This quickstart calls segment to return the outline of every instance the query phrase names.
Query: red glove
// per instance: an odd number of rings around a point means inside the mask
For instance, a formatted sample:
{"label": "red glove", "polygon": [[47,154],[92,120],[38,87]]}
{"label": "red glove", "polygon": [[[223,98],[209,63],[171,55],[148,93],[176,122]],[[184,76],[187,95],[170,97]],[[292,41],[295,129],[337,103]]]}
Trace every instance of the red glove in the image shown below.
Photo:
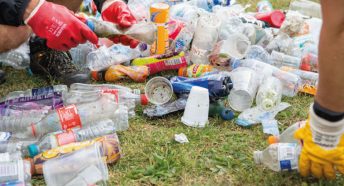
{"label": "red glove", "polygon": [[[123,28],[127,28],[137,23],[136,19],[135,18],[129,9],[127,5],[127,4],[120,0],[116,0],[110,4],[106,4],[107,2],[104,3],[104,7],[102,11],[102,16],[103,20],[112,22],[119,25],[119,26]],[[127,36],[122,35],[120,36],[116,36],[112,38],[108,38],[110,39],[115,43],[121,43],[124,45],[129,46],[132,48],[136,48],[136,47],[139,43],[139,41],[134,39]]]}
{"label": "red glove", "polygon": [[84,24],[74,16],[74,13],[69,10],[65,7],[41,0],[36,7],[25,21],[32,29],[34,33],[38,36],[47,40],[47,46],[53,49],[66,51],[73,47],[76,47],[79,43],[84,43],[88,40],[93,43],[97,44],[98,39],[96,35]]}

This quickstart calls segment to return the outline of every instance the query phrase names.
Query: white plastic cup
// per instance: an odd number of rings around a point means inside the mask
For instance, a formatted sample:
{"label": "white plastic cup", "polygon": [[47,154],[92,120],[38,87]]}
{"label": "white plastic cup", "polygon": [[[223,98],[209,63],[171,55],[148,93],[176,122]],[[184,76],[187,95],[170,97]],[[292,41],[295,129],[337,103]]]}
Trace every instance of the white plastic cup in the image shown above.
{"label": "white plastic cup", "polygon": [[186,105],[183,117],[182,116],[181,120],[184,124],[188,126],[195,127],[203,128],[208,123],[209,103],[209,93],[207,89],[201,87],[195,86],[193,86],[189,95]]}
{"label": "white plastic cup", "polygon": [[255,98],[259,84],[259,78],[255,71],[249,68],[243,67],[239,67],[232,71],[230,74],[231,79],[233,83],[233,88],[230,93],[228,97],[229,105],[230,103],[231,108],[237,111],[241,112],[251,107]]}
{"label": "white plastic cup", "polygon": [[173,93],[173,88],[169,80],[163,77],[155,77],[151,79],[150,79],[146,85],[145,90],[145,94],[149,102],[150,102],[156,105],[162,105],[166,103],[171,100]]}
{"label": "white plastic cup", "polygon": [[192,46],[190,54],[191,60],[194,64],[209,64],[208,56],[213,49],[218,39],[219,31],[219,30],[221,23],[220,19],[216,17],[217,16],[211,14],[202,16],[198,21],[196,31],[194,37]]}

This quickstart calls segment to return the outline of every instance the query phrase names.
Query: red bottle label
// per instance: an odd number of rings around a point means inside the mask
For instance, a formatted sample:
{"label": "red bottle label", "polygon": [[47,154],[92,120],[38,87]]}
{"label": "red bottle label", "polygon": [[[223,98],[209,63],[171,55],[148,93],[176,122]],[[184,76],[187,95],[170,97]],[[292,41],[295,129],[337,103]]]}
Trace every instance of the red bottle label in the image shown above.
{"label": "red bottle label", "polygon": [[58,146],[62,146],[68,144],[76,142],[76,140],[75,135],[73,131],[69,131],[61,133],[55,135],[55,136],[57,140]]}
{"label": "red bottle label", "polygon": [[115,97],[116,103],[118,103],[118,90],[116,89],[103,89],[102,92],[105,93],[113,94]]}
{"label": "red bottle label", "polygon": [[59,117],[62,131],[63,130],[65,130],[77,127],[82,127],[81,121],[80,117],[78,113],[75,105],[69,105],[71,106],[64,107],[57,109],[57,113]]}

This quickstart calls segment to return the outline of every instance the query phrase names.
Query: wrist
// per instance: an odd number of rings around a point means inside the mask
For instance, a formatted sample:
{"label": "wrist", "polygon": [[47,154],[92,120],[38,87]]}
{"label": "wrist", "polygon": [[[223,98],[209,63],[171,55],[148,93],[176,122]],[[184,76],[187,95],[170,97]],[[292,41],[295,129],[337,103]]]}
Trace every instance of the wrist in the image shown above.
{"label": "wrist", "polygon": [[25,24],[29,23],[28,22],[32,17],[38,10],[45,1],[43,0],[30,0],[30,1],[26,9],[23,17]]}

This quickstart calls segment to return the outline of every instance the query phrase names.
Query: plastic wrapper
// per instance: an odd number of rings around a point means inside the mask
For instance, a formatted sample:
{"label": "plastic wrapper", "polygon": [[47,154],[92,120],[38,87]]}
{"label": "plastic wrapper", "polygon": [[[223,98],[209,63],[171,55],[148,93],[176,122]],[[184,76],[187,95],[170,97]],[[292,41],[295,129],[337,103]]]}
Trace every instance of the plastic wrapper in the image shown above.
{"label": "plastic wrapper", "polygon": [[182,97],[174,101],[167,103],[163,105],[155,105],[144,109],[144,114],[148,116],[149,117],[161,117],[166,115],[172,113],[179,111],[184,110],[186,105],[187,99],[187,97]]}

